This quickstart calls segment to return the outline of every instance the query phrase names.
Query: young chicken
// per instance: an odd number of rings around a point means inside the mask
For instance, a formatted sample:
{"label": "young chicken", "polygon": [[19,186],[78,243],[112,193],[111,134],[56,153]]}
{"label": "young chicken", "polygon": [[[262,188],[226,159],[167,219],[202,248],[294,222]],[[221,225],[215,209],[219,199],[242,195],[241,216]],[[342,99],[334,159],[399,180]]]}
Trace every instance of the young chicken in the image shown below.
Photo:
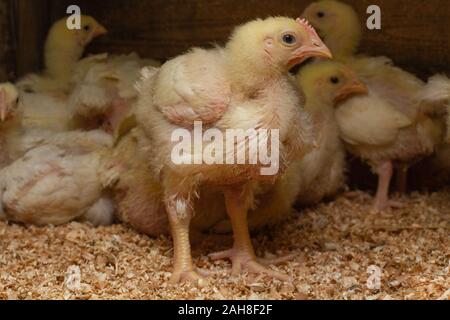
{"label": "young chicken", "polygon": [[20,120],[17,116],[19,98],[19,94],[15,86],[10,83],[2,83],[0,86],[0,169],[9,162],[10,156],[10,150],[11,146],[8,142],[12,140],[12,136],[18,134],[18,128],[20,128]]}
{"label": "young chicken", "polygon": [[420,186],[431,187],[444,185],[450,181],[450,80],[444,75],[435,75],[429,79],[428,83],[422,91],[418,93],[418,98],[421,102],[421,112],[441,119],[445,122],[446,130],[445,136],[441,142],[437,147],[434,155],[418,165],[414,172],[417,181]]}
{"label": "young chicken", "polygon": [[0,171],[0,216],[7,220],[42,226],[50,224],[55,225],[66,223],[83,216],[95,224],[111,223],[114,211],[114,207],[111,201],[104,195],[104,191],[115,182],[120,173],[120,167],[110,160],[109,154],[113,142],[110,136],[100,131],[64,133],[50,137],[39,146],[30,150],[22,157]]}
{"label": "young chicken", "polygon": [[62,19],[56,22],[49,31],[45,45],[45,69],[42,75],[31,74],[19,81],[17,85],[20,90],[21,104],[22,124],[24,131],[34,130],[38,129],[59,132],[76,129],[71,111],[67,106],[68,102],[68,94],[73,85],[71,81],[74,70],[82,56],[85,48],[92,40],[101,35],[106,33],[106,29],[90,16],[81,16],[81,29],[69,30],[66,24],[66,19]]}
{"label": "young chicken", "polygon": [[380,211],[390,207],[398,207],[400,203],[393,201],[389,201],[389,186],[393,171],[394,164],[399,167],[399,188],[402,192],[406,187],[406,173],[409,166],[417,160],[432,153],[441,134],[441,127],[439,121],[435,123],[429,118],[419,115],[419,104],[416,98],[416,93],[423,89],[424,83],[413,75],[394,66],[388,58],[382,57],[362,57],[354,56],[361,37],[361,27],[356,13],[351,6],[334,0],[325,0],[311,4],[302,15],[311,21],[333,53],[336,59],[343,62],[352,68],[358,76],[369,88],[369,96],[359,97],[349,100],[338,109],[337,117],[343,138],[349,151],[356,156],[368,161],[379,178],[379,183],[374,208]]}
{"label": "young chicken", "polygon": [[75,66],[82,56],[85,48],[93,39],[106,33],[108,31],[92,17],[81,15],[81,28],[72,30],[68,29],[67,24],[67,19],[64,18],[56,22],[51,28],[46,39],[44,51],[45,69],[42,75],[28,75],[17,84],[22,90],[37,92],[67,92],[70,88],[70,80]]}
{"label": "young chicken", "polygon": [[315,125],[315,134],[318,147],[304,157],[299,163],[301,175],[300,182],[302,186],[299,198],[301,204],[314,204],[326,197],[333,196],[342,188],[345,181],[344,175],[345,165],[345,150],[340,138],[340,131],[335,116],[335,108],[353,96],[368,94],[367,86],[362,83],[354,72],[344,65],[334,61],[332,62],[322,62],[305,67],[297,76],[298,83],[306,95],[306,102],[305,109],[311,116]]}
{"label": "young chicken", "polygon": [[[253,201],[252,186],[259,180],[276,180],[279,173],[271,176],[260,175],[264,165],[259,161],[255,164],[196,164],[176,165],[171,158],[172,150],[177,144],[170,139],[176,129],[192,135],[194,131],[194,122],[201,122],[204,127],[213,128],[222,134],[228,129],[262,129],[273,130],[268,136],[279,132],[279,151],[280,158],[276,163],[283,172],[291,161],[304,155],[312,143],[310,135],[311,124],[300,108],[301,98],[288,73],[291,68],[312,56],[332,57],[329,51],[306,21],[279,17],[253,21],[237,28],[225,47],[207,50],[195,49],[166,63],[154,74],[150,74],[142,80],[136,114],[139,125],[145,132],[145,150],[155,179],[160,179],[163,189],[163,197],[174,243],[174,271],[171,282],[175,283],[184,280],[197,281],[201,278],[193,266],[190,247],[189,232],[195,201],[200,187],[217,186],[223,189],[227,211],[233,227],[234,245],[231,250],[213,255],[214,259],[231,258],[234,274],[246,269],[250,272],[263,273],[285,280],[287,277],[258,263],[251,243],[247,222],[247,212]],[[213,152],[224,155],[223,159],[233,160],[236,155],[236,149]],[[247,139],[237,145],[238,150],[254,151],[247,147]],[[195,156],[195,150],[184,150],[183,159]],[[202,141],[203,147],[211,147],[211,142]],[[249,154],[254,160],[256,154]]]}
{"label": "young chicken", "polygon": [[444,75],[435,75],[429,79],[428,83],[423,90],[419,92],[419,99],[421,102],[421,108],[422,112],[429,113],[433,113],[438,115],[445,119],[446,125],[446,133],[445,138],[443,142],[446,144],[450,144],[450,79]]}

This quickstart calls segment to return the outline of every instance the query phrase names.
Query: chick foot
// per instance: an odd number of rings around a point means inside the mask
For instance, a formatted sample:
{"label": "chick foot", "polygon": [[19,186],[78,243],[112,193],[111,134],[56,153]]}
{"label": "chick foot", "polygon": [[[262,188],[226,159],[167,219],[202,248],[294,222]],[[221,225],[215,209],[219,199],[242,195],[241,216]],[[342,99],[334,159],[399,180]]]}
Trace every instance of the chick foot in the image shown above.
{"label": "chick foot", "polygon": [[259,274],[264,274],[282,281],[289,281],[290,277],[287,275],[269,268],[260,262],[258,260],[252,253],[247,251],[234,249],[224,251],[220,252],[211,254],[210,256],[213,260],[230,259],[232,262],[232,274],[235,275],[242,274],[240,273],[244,272]]}
{"label": "chick foot", "polygon": [[402,202],[391,200],[380,200],[376,199],[375,202],[374,206],[374,210],[377,212],[381,212],[386,210],[389,209],[400,209],[404,207],[404,205]]}
{"label": "chick foot", "polygon": [[190,282],[201,287],[202,287],[206,286],[207,282],[206,278],[197,271],[193,270],[186,270],[180,269],[178,270],[174,270],[169,282],[169,283],[173,285],[184,282]]}
{"label": "chick foot", "polygon": [[244,271],[251,273],[263,273],[280,280],[287,282],[290,278],[286,275],[270,269],[259,262],[258,262],[254,251],[249,232],[247,216],[249,206],[252,201],[251,185],[245,185],[243,186],[235,186],[225,189],[224,195],[227,208],[227,212],[230,218],[233,230],[234,244],[232,249],[211,255],[212,259],[216,260],[221,259],[230,259],[232,262],[232,274],[236,275]]}
{"label": "chick foot", "polygon": [[374,208],[377,212],[381,212],[387,209],[392,208],[399,208],[403,207],[402,203],[395,201],[389,199],[389,188],[391,180],[393,173],[393,165],[391,161],[386,161],[379,164],[376,169],[376,174],[377,172],[379,178],[378,181],[378,186],[374,204]]}

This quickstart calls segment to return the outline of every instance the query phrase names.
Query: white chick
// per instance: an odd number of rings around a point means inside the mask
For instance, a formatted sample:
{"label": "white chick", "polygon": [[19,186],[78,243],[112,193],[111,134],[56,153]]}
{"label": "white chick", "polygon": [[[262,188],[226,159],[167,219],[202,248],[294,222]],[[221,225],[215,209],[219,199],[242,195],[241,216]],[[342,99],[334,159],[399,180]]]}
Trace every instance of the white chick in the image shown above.
{"label": "white chick", "polygon": [[120,169],[113,162],[109,161],[109,153],[113,143],[111,136],[99,131],[87,133],[65,133],[63,137],[54,136],[39,146],[29,151],[22,157],[0,171],[0,193],[1,215],[8,220],[41,226],[50,224],[55,225],[63,224],[78,218],[84,218],[94,223],[110,223],[114,214],[114,207],[109,199],[104,196],[104,190],[115,182],[120,173]]}

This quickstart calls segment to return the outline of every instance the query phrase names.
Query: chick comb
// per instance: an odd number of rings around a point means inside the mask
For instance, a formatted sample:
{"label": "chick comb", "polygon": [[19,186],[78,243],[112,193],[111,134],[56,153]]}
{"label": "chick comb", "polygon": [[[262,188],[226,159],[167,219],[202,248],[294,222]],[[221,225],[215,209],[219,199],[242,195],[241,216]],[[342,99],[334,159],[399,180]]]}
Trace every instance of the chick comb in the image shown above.
{"label": "chick comb", "polygon": [[311,37],[315,37],[320,38],[315,30],[307,20],[303,18],[297,18],[296,21],[299,25],[306,29],[306,30]]}

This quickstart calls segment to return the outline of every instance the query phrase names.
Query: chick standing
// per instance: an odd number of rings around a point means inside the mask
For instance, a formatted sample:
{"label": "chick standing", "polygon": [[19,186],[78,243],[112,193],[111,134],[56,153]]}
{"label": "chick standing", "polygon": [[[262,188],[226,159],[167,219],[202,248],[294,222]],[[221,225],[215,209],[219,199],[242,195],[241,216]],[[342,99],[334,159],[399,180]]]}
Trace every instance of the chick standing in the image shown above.
{"label": "chick standing", "polygon": [[345,63],[353,69],[369,89],[369,95],[365,97],[357,97],[349,100],[338,109],[337,118],[343,139],[349,152],[368,162],[379,177],[378,189],[375,201],[375,209],[381,210],[402,205],[397,202],[389,200],[389,187],[395,163],[399,168],[400,182],[400,189],[405,189],[407,168],[413,163],[423,157],[432,153],[442,134],[442,127],[439,121],[435,122],[431,118],[419,115],[419,104],[416,98],[416,93],[423,89],[424,83],[412,75],[394,66],[388,58],[382,57],[371,58],[354,56],[361,37],[361,28],[356,12],[348,5],[332,0],[325,0],[311,4],[305,11],[303,15],[311,20],[312,25],[316,28],[337,59]]}
{"label": "chick standing", "polygon": [[299,163],[301,175],[300,182],[302,186],[299,198],[301,204],[315,204],[324,198],[332,196],[338,193],[345,183],[345,150],[340,137],[340,132],[335,113],[337,107],[351,97],[368,94],[368,90],[353,71],[344,65],[336,62],[322,62],[317,64],[313,64],[304,68],[297,77],[298,83],[305,93],[306,97],[305,109],[311,116],[315,125],[315,134],[318,147],[303,158]]}
{"label": "chick standing", "polygon": [[[171,282],[186,280],[196,281],[201,278],[194,268],[191,257],[189,235],[190,223],[194,213],[192,209],[200,186],[216,185],[223,189],[227,211],[233,225],[234,243],[233,249],[212,256],[217,259],[230,258],[233,263],[233,270],[236,274],[246,268],[249,272],[264,273],[283,279],[287,277],[258,263],[251,243],[247,222],[247,211],[253,202],[252,183],[263,178],[260,174],[261,164],[236,165],[206,164],[176,166],[171,159],[172,148],[176,145],[170,140],[174,130],[183,129],[192,134],[194,121],[201,121],[203,125],[224,132],[228,129],[278,129],[280,136],[280,166],[283,171],[292,159],[303,156],[312,141],[304,130],[309,130],[310,123],[300,109],[300,96],[287,74],[290,68],[313,56],[331,57],[329,51],[306,21],[283,18],[270,18],[265,20],[256,20],[237,28],[225,48],[217,48],[209,50],[195,49],[164,64],[156,74],[145,79],[141,85],[141,96],[137,105],[137,118],[146,135],[147,154],[155,176],[160,178],[163,188],[163,197],[174,242],[174,271]],[[236,156],[234,151],[230,154],[224,154],[224,160]],[[245,143],[237,148],[245,148]],[[185,156],[195,156],[191,153]]]}

